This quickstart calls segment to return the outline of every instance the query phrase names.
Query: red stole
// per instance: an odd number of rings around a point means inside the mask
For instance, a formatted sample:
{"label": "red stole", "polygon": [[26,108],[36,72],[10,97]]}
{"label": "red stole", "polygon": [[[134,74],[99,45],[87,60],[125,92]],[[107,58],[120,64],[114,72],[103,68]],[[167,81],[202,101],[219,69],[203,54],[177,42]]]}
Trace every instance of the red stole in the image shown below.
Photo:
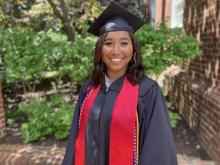
{"label": "red stole", "polygon": [[[136,149],[137,144],[136,133],[137,133],[136,126],[137,120],[136,122],[136,117],[138,96],[139,84],[133,85],[129,81],[126,76],[121,90],[118,96],[114,105],[111,123],[110,134],[110,140],[109,165],[133,165],[136,158],[134,158],[136,154],[137,148]],[[83,103],[80,111],[79,128],[78,134],[76,139],[75,148],[75,152],[74,159],[75,165],[85,165],[85,139],[86,125],[88,117],[89,112],[91,108],[100,89],[100,85],[96,88],[92,88],[89,93],[85,99]]]}

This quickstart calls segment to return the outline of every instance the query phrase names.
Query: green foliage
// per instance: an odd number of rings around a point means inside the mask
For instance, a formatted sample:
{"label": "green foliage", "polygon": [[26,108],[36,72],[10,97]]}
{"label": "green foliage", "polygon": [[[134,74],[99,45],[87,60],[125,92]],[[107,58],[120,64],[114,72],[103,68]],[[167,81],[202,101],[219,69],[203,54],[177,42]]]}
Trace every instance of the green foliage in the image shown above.
{"label": "green foliage", "polygon": [[[172,103],[169,99],[166,99],[166,106],[168,110],[169,120],[172,127],[175,128],[177,125],[179,118],[179,114],[177,112],[173,112],[175,111],[175,108]],[[163,94],[165,97],[167,94],[165,90],[165,88],[166,87],[162,86],[160,87]]]}
{"label": "green foliage", "polygon": [[45,43],[47,43],[47,38],[40,35],[36,35],[34,32],[29,29],[20,29],[19,32],[15,30],[9,29],[6,30],[2,29],[0,31],[0,43],[1,45],[0,56],[2,59],[6,70],[5,70],[8,82],[19,80],[25,83],[24,87],[30,87],[30,83],[29,80],[35,80],[40,77],[40,74],[44,69],[47,65],[46,61],[43,59],[45,59],[45,55],[47,52],[47,48]]}
{"label": "green foliage", "polygon": [[[104,8],[98,1],[94,0],[88,0],[80,3],[80,5],[75,7],[76,8],[71,8],[71,10],[74,10],[77,19],[74,20],[74,25],[78,31],[79,29],[83,35],[87,31],[83,31],[85,30],[82,26],[88,25],[89,22],[93,22],[101,13],[104,9]],[[74,19],[73,17],[72,19]]]}
{"label": "green foliage", "polygon": [[[70,78],[73,84],[80,84],[91,71],[93,66],[92,64],[93,52],[95,46],[96,38],[89,35],[76,34],[75,43],[67,42],[67,36],[49,31],[47,32],[35,32],[28,28],[21,29],[0,29],[0,43],[1,47],[0,52],[0,57],[3,62],[3,66],[1,66],[1,71],[5,76],[4,82],[7,84],[12,83],[18,83],[23,84],[24,91],[34,91],[36,84],[45,78],[51,77],[55,78],[55,81],[59,81],[62,77],[66,76]],[[195,38],[187,35],[179,29],[169,29],[162,23],[156,31],[151,25],[145,26],[135,34],[142,47],[143,62],[147,68],[147,74],[158,74],[165,69],[168,65],[179,63],[182,58],[192,58],[200,55],[201,54],[199,49],[200,45]],[[6,70],[2,72],[2,67]]]}
{"label": "green foliage", "polygon": [[9,126],[10,125],[16,122],[16,123],[20,123],[24,121],[25,121],[25,114],[23,112],[19,111],[15,110],[17,109],[12,108],[14,109],[11,109],[6,108],[4,109],[5,113],[6,118],[5,116],[6,120],[7,118],[6,122]]}
{"label": "green foliage", "polygon": [[[65,33],[64,24],[61,19],[54,14],[52,7],[47,0],[9,0],[7,1],[0,1],[0,27],[8,28],[9,27],[28,27],[37,31],[54,31],[58,32]],[[76,0],[64,0],[68,8],[67,14],[70,19],[69,21],[72,27],[77,31],[81,33],[84,33],[82,25],[88,24],[88,22],[92,22],[101,12],[104,8],[98,1],[94,0],[90,0],[84,1],[80,0],[77,5]],[[53,0],[56,7],[62,16],[64,14],[61,8],[59,1]]]}
{"label": "green foliage", "polygon": [[110,0],[113,1],[117,2],[126,8],[133,13],[141,18],[142,18],[144,17],[142,13],[141,12],[140,7],[138,3],[140,3],[136,0]]}
{"label": "green foliage", "polygon": [[170,111],[169,112],[169,119],[172,127],[175,128],[177,125],[179,117],[178,113],[177,113]]}
{"label": "green foliage", "polygon": [[47,1],[43,0],[9,0],[7,1],[0,1],[0,26],[3,27],[30,27],[36,30],[47,30],[52,29],[58,32],[61,28],[61,22],[55,17],[51,8]]}
{"label": "green foliage", "polygon": [[23,103],[19,105],[19,110],[25,114],[26,115],[27,115],[28,120],[27,122],[22,124],[21,129],[22,137],[25,143],[45,139],[46,136],[55,136],[55,138],[59,139],[63,139],[67,137],[69,135],[69,131],[71,126],[71,119],[72,121],[74,107],[68,103],[65,99],[64,95],[58,94],[51,97],[52,98],[44,99],[40,100],[35,98],[30,98],[30,103],[28,104],[23,104]]}
{"label": "green foliage", "polygon": [[179,63],[182,58],[193,58],[197,56],[201,55],[200,46],[202,45],[193,37],[185,34],[182,30],[183,29],[177,28],[171,29],[166,27],[164,23],[161,23],[156,31],[152,25],[146,25],[141,28],[136,34],[136,38],[140,43],[142,47],[142,53],[143,61],[145,65],[147,68],[147,74],[158,74],[162,72],[165,68],[172,64],[175,64]]}
{"label": "green foliage", "polygon": [[75,51],[74,53],[74,57],[73,55],[66,58],[65,57],[65,61],[63,61],[63,65],[65,64],[71,63],[71,65],[69,64],[69,67],[65,67],[65,71],[71,78],[73,83],[77,84],[82,83],[85,78],[85,77],[89,75],[93,67],[92,58],[93,60],[93,51],[95,47],[96,38],[89,36],[85,38],[82,38],[81,35],[77,35],[76,38],[76,40],[73,45]]}
{"label": "green foliage", "polygon": [[78,34],[76,35],[76,39],[74,43],[68,42],[66,36],[52,32],[35,32],[28,28],[24,29],[0,29],[0,43],[1,47],[0,52],[0,58],[2,58],[5,70],[5,81],[7,84],[20,82],[23,84],[24,92],[34,91],[37,83],[38,82],[52,73],[53,77],[56,76],[58,79],[65,75],[69,76],[75,84],[82,82],[83,78],[87,76],[92,67],[92,56],[96,38],[90,36],[83,38]]}
{"label": "green foliage", "polygon": [[171,125],[174,129],[177,125],[179,118],[179,114],[177,112],[173,112],[173,111],[175,108],[174,109],[173,105],[171,101],[166,101],[166,105],[169,111],[169,120],[171,124]]}

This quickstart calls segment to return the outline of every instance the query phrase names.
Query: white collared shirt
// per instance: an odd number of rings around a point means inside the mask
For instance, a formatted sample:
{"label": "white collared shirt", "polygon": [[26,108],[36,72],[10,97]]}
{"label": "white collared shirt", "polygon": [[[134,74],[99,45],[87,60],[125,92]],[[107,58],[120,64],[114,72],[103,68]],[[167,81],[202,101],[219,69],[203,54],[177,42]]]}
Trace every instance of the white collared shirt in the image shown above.
{"label": "white collared shirt", "polygon": [[108,89],[111,84],[111,83],[108,77],[105,75],[105,85],[107,89]]}

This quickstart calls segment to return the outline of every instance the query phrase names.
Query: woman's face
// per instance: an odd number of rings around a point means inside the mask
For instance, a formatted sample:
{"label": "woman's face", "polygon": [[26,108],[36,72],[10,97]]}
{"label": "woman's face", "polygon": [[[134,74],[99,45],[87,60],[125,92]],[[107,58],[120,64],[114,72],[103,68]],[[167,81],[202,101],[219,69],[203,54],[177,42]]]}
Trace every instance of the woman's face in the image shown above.
{"label": "woman's face", "polygon": [[133,47],[131,39],[127,31],[116,31],[114,32],[108,32],[103,45],[102,50],[102,59],[106,66],[108,75],[114,74],[115,75],[121,75],[125,73],[129,62],[130,62],[131,59],[133,54]]}

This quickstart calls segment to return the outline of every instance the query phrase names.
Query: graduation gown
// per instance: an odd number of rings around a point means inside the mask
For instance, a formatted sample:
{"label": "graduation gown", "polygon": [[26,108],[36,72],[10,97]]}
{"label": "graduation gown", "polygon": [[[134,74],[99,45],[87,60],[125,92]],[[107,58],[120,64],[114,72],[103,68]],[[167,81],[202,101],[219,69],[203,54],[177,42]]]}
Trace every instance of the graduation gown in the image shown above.
{"label": "graduation gown", "polygon": [[[139,123],[139,165],[177,165],[176,155],[172,132],[168,117],[168,112],[165,105],[165,100],[158,84],[146,76],[140,83],[137,108]],[[122,86],[125,76],[122,76],[112,83],[108,89],[106,89],[105,84],[101,84],[101,88],[89,113],[86,130],[85,163],[87,165],[109,165],[109,141],[111,117],[114,104]],[[88,80],[87,80],[80,89],[76,109],[74,115],[68,143],[63,161],[63,165],[74,165],[74,148],[78,130],[78,125],[80,109],[87,92]]]}

